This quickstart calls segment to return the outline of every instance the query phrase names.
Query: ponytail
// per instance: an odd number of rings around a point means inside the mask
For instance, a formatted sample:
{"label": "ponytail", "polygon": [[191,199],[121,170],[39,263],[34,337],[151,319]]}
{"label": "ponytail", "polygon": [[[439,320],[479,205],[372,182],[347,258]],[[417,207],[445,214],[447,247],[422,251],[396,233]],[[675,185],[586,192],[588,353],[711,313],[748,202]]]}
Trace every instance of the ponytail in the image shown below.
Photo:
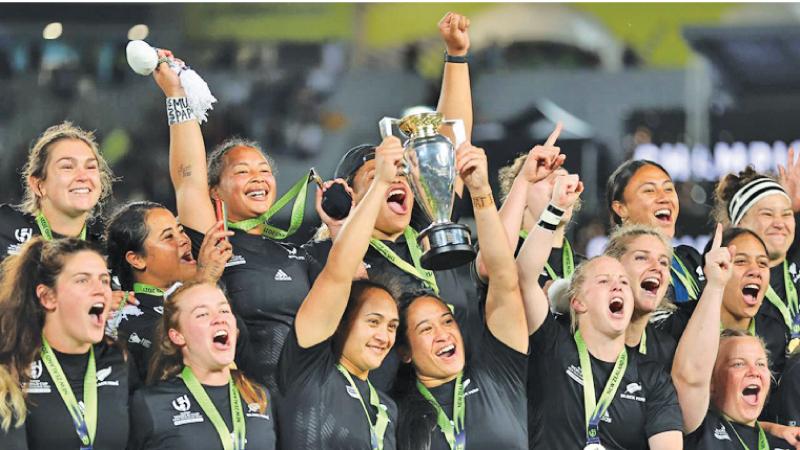
{"label": "ponytail", "polygon": [[260,386],[254,383],[245,376],[244,373],[237,369],[231,369],[231,375],[238,390],[243,400],[248,406],[250,405],[257,404],[259,408],[259,414],[265,414],[267,407],[267,395],[265,390]]}

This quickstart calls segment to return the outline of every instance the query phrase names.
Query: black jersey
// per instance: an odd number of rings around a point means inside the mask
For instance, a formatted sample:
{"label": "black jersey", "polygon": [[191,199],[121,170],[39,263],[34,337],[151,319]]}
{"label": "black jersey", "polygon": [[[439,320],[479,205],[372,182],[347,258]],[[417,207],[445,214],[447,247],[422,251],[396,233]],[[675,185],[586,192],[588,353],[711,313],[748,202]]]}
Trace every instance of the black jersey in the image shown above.
{"label": "black jersey", "polygon": [[[233,256],[226,265],[222,278],[234,312],[241,317],[249,332],[252,357],[245,361],[237,352],[237,362],[243,371],[256,381],[267,386],[273,395],[277,394],[276,371],[282,347],[292,325],[297,311],[310,289],[308,270],[305,252],[298,246],[235,230],[235,235],[229,238],[233,248]],[[204,235],[188,228],[186,233],[192,241],[193,253],[198,253]]]}
{"label": "black jersey", "polygon": [[[131,435],[128,450],[146,449],[159,450],[175,449],[216,450],[223,448],[219,436],[213,424],[189,391],[182,379],[176,377],[136,391],[131,402]],[[247,448],[270,450],[276,448],[276,439],[274,419],[271,408],[272,404],[268,397],[267,411],[261,412],[258,404],[242,405],[245,411],[246,437]],[[227,426],[228,430],[233,431],[230,403],[229,386],[203,386],[209,397]]]}
{"label": "black jersey", "polygon": [[[474,277],[470,264],[452,269],[434,272],[440,297],[454,308],[454,315],[460,327],[465,340],[468,341],[473,329],[477,334],[482,327],[480,307],[479,281]],[[369,279],[387,287],[395,298],[399,299],[402,294],[427,288],[426,284],[418,278],[407,273],[390,262],[376,250],[370,246],[363,260]],[[392,387],[401,360],[393,347],[380,368],[371,372],[370,379],[375,387],[388,392]],[[304,246],[311,261],[312,278],[315,279],[326,263],[332,244],[330,240],[310,242]],[[413,264],[404,236],[400,236],[396,241],[381,241],[400,257],[411,264]]]}
{"label": "black jersey", "polygon": [[[26,448],[32,450],[77,449],[82,446],[70,415],[49,373],[41,359],[37,359],[32,364],[30,381],[24,388],[27,393],[28,414],[24,426],[7,436],[0,433],[0,447],[4,450]],[[103,342],[94,346],[97,382],[97,426],[93,449],[98,450],[118,450],[125,447],[129,431],[128,417],[129,411],[129,393],[140,384],[131,358],[126,359],[122,351],[116,346]],[[74,355],[61,353],[53,350],[77,400],[82,403],[84,377],[90,353]],[[23,444],[23,428],[25,445],[18,446]]]}
{"label": "black jersey", "polygon": [[644,343],[634,347],[629,347],[630,350],[638,352],[641,360],[646,361],[654,361],[662,364],[667,372],[670,372],[675,353],[677,346],[677,340],[670,334],[663,330],[658,328],[653,324],[647,324],[645,331],[646,338]]}
{"label": "black jersey", "polygon": [[[781,325],[782,321],[770,315],[756,314],[755,319],[755,333],[765,341],[770,357],[770,368],[772,372],[779,375],[783,370],[785,363],[786,331],[786,327]],[[654,325],[671,335],[678,341],[682,335],[692,314],[697,306],[697,302],[689,302],[679,305],[675,311]],[[765,308],[763,303],[761,309]]]}
{"label": "black jersey", "polygon": [[772,420],[781,424],[795,427],[800,425],[800,355],[795,355],[788,360],[783,373],[779,381],[777,389],[771,396]]}
{"label": "black jersey", "polygon": [[[750,449],[758,449],[758,433],[757,428],[727,421],[717,412],[709,410],[704,420],[698,429],[684,437],[684,450],[739,450],[743,448],[741,441]],[[777,450],[787,450],[795,448],[785,441],[766,433],[770,449]]]}
{"label": "black jersey", "polygon": [[[498,340],[486,329],[482,338],[474,340],[464,371],[463,380],[466,412],[465,416],[466,448],[470,450],[521,449],[528,449],[527,410],[525,390],[525,380],[527,369],[527,355],[517,352]],[[453,407],[455,380],[429,390],[449,417],[453,419]],[[430,450],[449,450],[450,448],[442,432],[436,427],[432,432]]]}
{"label": "black jersey", "polygon": [[[35,220],[35,216],[22,211],[11,205],[3,204],[0,207],[0,261],[11,255],[15,255],[19,253],[23,245],[33,237],[41,235],[40,230]],[[102,237],[104,227],[101,220],[90,220],[87,225],[87,240],[96,241],[100,241]],[[65,236],[59,235],[54,232],[54,237],[59,238]]]}
{"label": "black jersey", "polygon": [[[533,387],[529,392],[529,401],[533,402],[532,409],[537,410],[542,425],[528,431],[531,435],[531,448],[564,449],[582,449],[586,443],[586,428],[583,395],[583,382],[578,353],[573,337],[567,328],[558,324],[549,314],[542,325],[531,337],[529,374]],[[649,437],[663,432],[683,430],[682,415],[675,390],[668,374],[660,363],[642,361],[636,352],[628,350],[628,364],[622,381],[609,408],[602,417],[599,427],[599,434],[602,445],[609,449],[647,449]],[[601,393],[615,363],[602,362],[590,355],[596,393]]]}
{"label": "black jersey", "polygon": [[[286,450],[343,450],[371,448],[370,429],[359,394],[369,412],[370,422],[375,424],[377,411],[370,403],[370,394],[367,382],[353,376],[358,393],[354,392],[351,385],[337,368],[338,361],[335,357],[330,339],[308,348],[301,348],[293,330],[286,340],[279,365],[279,384],[286,400],[278,405],[280,418],[279,423],[280,447]],[[379,401],[388,413],[389,421],[384,438],[384,450],[396,449],[395,432],[397,413],[396,403],[378,389]]]}
{"label": "black jersey", "polygon": [[128,304],[115,314],[109,325],[112,331],[116,330],[115,336],[119,341],[124,342],[130,355],[135,361],[139,378],[145,380],[153,351],[158,344],[154,337],[158,324],[162,322],[163,312],[163,297],[159,295],[152,295],[144,293],[137,293],[136,295],[139,305]]}

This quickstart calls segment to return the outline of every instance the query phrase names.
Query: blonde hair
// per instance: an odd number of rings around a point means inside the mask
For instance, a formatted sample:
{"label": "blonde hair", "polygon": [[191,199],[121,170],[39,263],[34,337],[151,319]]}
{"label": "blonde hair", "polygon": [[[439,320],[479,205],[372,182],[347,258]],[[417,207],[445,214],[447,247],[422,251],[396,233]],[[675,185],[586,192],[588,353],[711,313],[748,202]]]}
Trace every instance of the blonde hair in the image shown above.
{"label": "blonde hair", "polygon": [[586,260],[578,265],[575,269],[572,275],[569,286],[566,290],[565,293],[570,304],[569,312],[570,314],[570,328],[572,333],[577,332],[578,320],[577,314],[571,306],[571,299],[578,297],[578,296],[586,280],[588,270],[592,264],[600,258],[608,255],[598,255]]}
{"label": "blonde hair", "polygon": [[[222,289],[215,285],[206,282],[192,281],[181,285],[165,298],[163,308],[163,320],[158,324],[154,339],[155,347],[148,373],[148,381],[152,383],[167,380],[176,376],[183,370],[184,364],[181,349],[172,342],[168,335],[168,329],[178,329],[178,318],[180,310],[179,303],[181,298],[188,294],[193,288],[204,285],[213,287],[223,293]],[[237,388],[243,399],[248,405],[257,404],[261,413],[265,413],[267,406],[267,395],[264,389],[251,381],[238,369],[231,369],[231,375]]]}
{"label": "blonde hair", "polygon": [[[115,179],[112,171],[100,152],[93,132],[86,131],[74,125],[69,120],[60,124],[49,127],[40,135],[30,150],[26,163],[22,170],[21,176],[24,188],[23,199],[19,206],[23,211],[34,215],[40,208],[40,199],[29,185],[29,178],[35,178],[41,180],[45,180],[47,176],[47,168],[50,152],[55,144],[63,140],[79,140],[85,143],[92,151],[97,161],[100,176],[101,190],[98,206],[102,207],[102,202],[112,194],[112,184]],[[94,208],[98,210],[102,208]]]}
{"label": "blonde hair", "polygon": [[500,195],[501,201],[505,201],[505,200],[509,193],[513,184],[514,180],[519,174],[527,159],[528,155],[526,152],[516,157],[511,164],[501,168],[498,172],[498,180],[500,191]]}
{"label": "blonde hair", "polygon": [[[619,259],[628,252],[630,244],[636,239],[642,236],[653,236],[659,239],[667,250],[667,256],[671,259],[673,255],[673,249],[668,238],[659,230],[651,226],[639,224],[629,224],[616,227],[610,238],[603,254]],[[657,308],[658,311],[674,311],[678,307],[665,295],[661,300]]]}

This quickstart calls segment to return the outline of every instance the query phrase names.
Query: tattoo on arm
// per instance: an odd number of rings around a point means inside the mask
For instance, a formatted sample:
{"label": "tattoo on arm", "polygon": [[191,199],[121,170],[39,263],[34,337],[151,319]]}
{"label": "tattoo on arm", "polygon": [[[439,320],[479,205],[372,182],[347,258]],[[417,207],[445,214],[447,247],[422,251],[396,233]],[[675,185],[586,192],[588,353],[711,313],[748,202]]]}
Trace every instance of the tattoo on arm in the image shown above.
{"label": "tattoo on arm", "polygon": [[184,164],[179,167],[179,171],[182,177],[186,178],[191,176],[192,173],[192,169],[190,164]]}

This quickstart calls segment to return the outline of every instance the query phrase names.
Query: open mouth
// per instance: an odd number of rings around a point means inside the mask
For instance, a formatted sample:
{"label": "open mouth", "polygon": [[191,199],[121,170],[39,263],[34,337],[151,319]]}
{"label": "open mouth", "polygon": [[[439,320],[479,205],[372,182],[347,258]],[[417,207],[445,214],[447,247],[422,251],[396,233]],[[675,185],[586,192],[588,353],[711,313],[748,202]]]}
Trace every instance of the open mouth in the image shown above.
{"label": "open mouth", "polygon": [[655,277],[647,277],[641,282],[640,287],[645,290],[649,294],[656,295],[658,290],[661,285],[661,281]]}
{"label": "open mouth", "polygon": [[180,260],[183,263],[188,263],[192,264],[196,262],[192,255],[191,250],[187,250],[186,252],[181,255]]}
{"label": "open mouth", "polygon": [[220,347],[227,348],[229,341],[229,335],[227,331],[223,330],[218,330],[214,335],[212,340],[215,346]]}
{"label": "open mouth", "polygon": [[404,214],[407,210],[406,204],[405,204],[407,193],[405,189],[399,188],[395,188],[390,191],[387,197],[387,203],[390,209],[397,214]]}
{"label": "open mouth", "polygon": [[248,198],[256,200],[265,200],[267,196],[267,191],[264,189],[259,189],[255,190],[250,190],[245,192],[245,194]]}
{"label": "open mouth", "polygon": [[621,297],[616,297],[611,299],[609,306],[609,310],[612,316],[616,318],[620,318],[624,316],[623,310],[624,308],[624,302]]}
{"label": "open mouth", "polygon": [[748,306],[753,306],[757,304],[757,296],[760,290],[760,286],[756,284],[746,284],[742,289],[743,298],[745,302]]}
{"label": "open mouth", "polygon": [[455,355],[456,352],[456,348],[454,344],[450,344],[450,345],[444,347],[437,352],[436,351],[436,356],[439,357],[446,358],[450,358]]}
{"label": "open mouth", "polygon": [[70,193],[79,194],[88,194],[91,192],[90,188],[86,187],[81,187],[79,188],[70,189],[69,191]]}
{"label": "open mouth", "polygon": [[660,209],[656,211],[655,211],[654,215],[659,222],[666,223],[671,223],[672,219],[672,212],[668,209]]}
{"label": "open mouth", "polygon": [[753,406],[757,406],[759,401],[759,396],[761,388],[758,384],[750,384],[742,390],[742,396],[745,402],[749,405]]}
{"label": "open mouth", "polygon": [[88,312],[90,316],[92,316],[95,321],[102,322],[103,316],[105,309],[105,304],[102,302],[97,302],[92,305]]}

